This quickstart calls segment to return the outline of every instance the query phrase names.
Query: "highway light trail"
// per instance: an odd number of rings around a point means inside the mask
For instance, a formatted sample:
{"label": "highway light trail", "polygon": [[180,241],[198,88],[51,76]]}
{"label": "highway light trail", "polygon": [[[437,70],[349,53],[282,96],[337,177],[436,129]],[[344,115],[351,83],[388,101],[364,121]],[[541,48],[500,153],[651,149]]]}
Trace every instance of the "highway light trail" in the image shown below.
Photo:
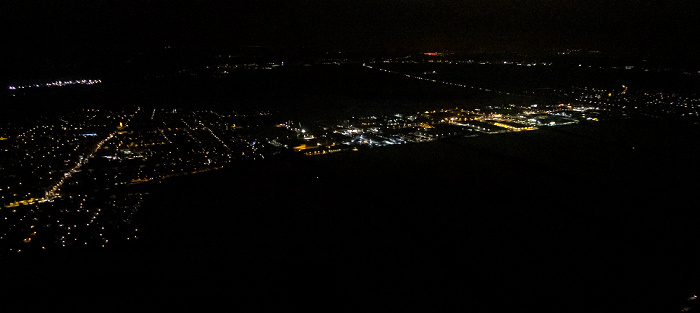
{"label": "highway light trail", "polygon": [[494,93],[509,95],[512,93],[508,92],[502,91],[468,85],[440,80],[433,79],[429,79],[421,76],[407,74],[385,69],[380,68],[376,68],[367,64],[363,64],[364,67],[371,69],[375,69],[380,71],[389,73],[402,75],[409,78],[431,82],[436,83],[453,86],[472,89]]}

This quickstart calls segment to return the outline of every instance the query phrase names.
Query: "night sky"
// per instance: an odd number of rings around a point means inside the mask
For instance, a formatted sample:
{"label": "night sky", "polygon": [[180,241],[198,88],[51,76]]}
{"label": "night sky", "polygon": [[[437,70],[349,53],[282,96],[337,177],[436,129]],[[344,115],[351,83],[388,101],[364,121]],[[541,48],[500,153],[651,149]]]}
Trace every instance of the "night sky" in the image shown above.
{"label": "night sky", "polygon": [[173,45],[208,49],[247,46],[311,47],[342,51],[365,50],[400,53],[426,50],[513,51],[572,48],[611,51],[626,51],[691,60],[698,55],[698,17],[700,2],[691,0],[652,1],[492,0],[445,1],[441,0],[364,0],[342,1],[317,0],[295,1],[268,0],[244,1],[127,1],[12,1],[3,3],[3,41],[9,62],[40,62],[44,59],[72,62],[94,55],[105,55],[122,51],[131,52],[166,45]]}

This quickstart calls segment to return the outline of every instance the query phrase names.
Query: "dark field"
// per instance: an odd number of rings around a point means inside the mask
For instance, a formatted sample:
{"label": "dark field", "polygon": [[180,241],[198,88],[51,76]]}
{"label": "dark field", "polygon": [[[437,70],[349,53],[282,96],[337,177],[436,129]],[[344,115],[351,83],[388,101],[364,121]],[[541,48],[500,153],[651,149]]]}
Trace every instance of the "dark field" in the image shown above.
{"label": "dark field", "polygon": [[365,312],[406,311],[435,312],[493,311],[620,312],[678,312],[683,300],[698,289],[698,197],[698,125],[674,125],[656,120],[628,120],[545,129],[540,131],[465,138],[309,158],[302,157],[235,164],[222,171],[160,183],[142,209],[140,224],[141,239],[136,244],[104,251],[55,254],[4,260],[2,295],[26,295],[29,301],[4,301],[10,308],[102,312],[161,311],[177,309],[208,311],[218,309],[261,312],[299,310]]}
{"label": "dark field", "polygon": [[273,70],[232,70],[230,75],[215,74],[223,71],[197,72],[197,76],[182,74],[140,77],[115,77],[111,79],[104,79],[102,84],[87,86],[77,86],[0,91],[1,100],[4,105],[0,109],[0,122],[28,120],[33,123],[39,115],[68,113],[75,109],[98,107],[108,109],[119,109],[138,105],[145,108],[181,108],[193,110],[215,110],[220,113],[233,112],[247,114],[259,111],[269,111],[278,115],[282,120],[311,121],[380,114],[413,113],[430,109],[462,107],[477,107],[483,103],[502,103],[494,95],[402,78],[356,65],[315,65],[278,68]]}
{"label": "dark field", "polygon": [[[659,67],[651,67],[645,64],[629,64],[633,68],[625,69],[622,62],[615,65],[597,65],[589,61],[581,61],[581,66],[575,63],[554,62],[549,66],[539,64],[535,66],[519,66],[512,64],[497,64],[503,61],[492,61],[492,64],[455,64],[435,63],[413,64],[378,64],[379,67],[413,75],[420,75],[428,78],[460,83],[498,90],[514,92],[538,92],[555,89],[570,91],[571,86],[608,89],[613,88],[622,89],[621,84],[629,87],[631,92],[656,92],[661,91],[697,94],[700,78],[695,71],[689,70],[684,73]],[[435,75],[422,73],[435,71]]]}

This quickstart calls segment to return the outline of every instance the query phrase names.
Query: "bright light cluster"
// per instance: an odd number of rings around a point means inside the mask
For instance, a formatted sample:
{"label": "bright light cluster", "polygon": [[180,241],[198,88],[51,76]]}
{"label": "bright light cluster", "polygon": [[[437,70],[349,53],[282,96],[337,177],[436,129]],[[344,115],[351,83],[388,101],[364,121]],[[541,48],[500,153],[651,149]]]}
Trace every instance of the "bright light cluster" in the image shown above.
{"label": "bright light cluster", "polygon": [[96,80],[80,80],[60,81],[56,81],[43,84],[22,85],[16,86],[9,86],[8,89],[11,90],[21,89],[28,88],[51,87],[58,87],[70,85],[90,85],[97,84],[103,82],[98,79]]}

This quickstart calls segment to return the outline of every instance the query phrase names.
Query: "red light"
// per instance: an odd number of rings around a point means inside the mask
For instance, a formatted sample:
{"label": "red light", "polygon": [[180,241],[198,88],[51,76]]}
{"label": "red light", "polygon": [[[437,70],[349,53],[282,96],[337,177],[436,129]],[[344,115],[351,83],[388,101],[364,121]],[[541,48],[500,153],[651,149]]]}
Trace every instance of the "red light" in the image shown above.
{"label": "red light", "polygon": [[437,53],[433,52],[426,52],[428,53],[424,53],[424,55],[437,55]]}

